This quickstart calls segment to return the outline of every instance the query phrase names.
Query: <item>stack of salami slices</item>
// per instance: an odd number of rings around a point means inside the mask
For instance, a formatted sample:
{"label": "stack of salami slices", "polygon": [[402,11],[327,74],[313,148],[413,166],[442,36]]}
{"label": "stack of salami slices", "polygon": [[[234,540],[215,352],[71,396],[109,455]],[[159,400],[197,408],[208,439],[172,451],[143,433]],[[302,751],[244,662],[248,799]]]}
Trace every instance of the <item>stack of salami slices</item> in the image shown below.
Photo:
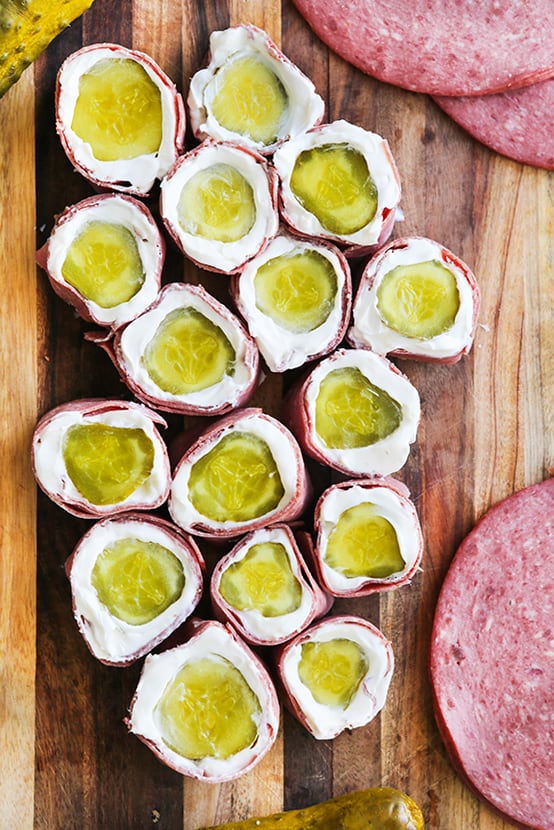
{"label": "stack of salami slices", "polygon": [[339,4],[314,0],[294,0],[296,6],[319,37],[339,55],[366,73],[388,83],[417,92],[429,93],[444,111],[479,141],[500,153],[517,161],[548,169],[554,169],[554,42],[547,22],[549,3],[525,3],[520,0],[470,0],[461,4],[453,0],[398,0],[394,5],[384,0],[345,0]]}

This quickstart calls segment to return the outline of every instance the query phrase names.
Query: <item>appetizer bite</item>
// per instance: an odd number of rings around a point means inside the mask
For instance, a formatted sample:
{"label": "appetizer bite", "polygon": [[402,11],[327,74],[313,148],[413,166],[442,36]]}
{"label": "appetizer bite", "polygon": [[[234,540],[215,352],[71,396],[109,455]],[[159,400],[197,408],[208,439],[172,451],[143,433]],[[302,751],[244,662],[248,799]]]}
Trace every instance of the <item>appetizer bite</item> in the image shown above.
{"label": "appetizer bite", "polygon": [[165,255],[165,242],[150,212],[144,204],[130,196],[121,194],[104,194],[87,198],[65,209],[56,222],[48,240],[37,253],[37,262],[46,271],[53,290],[65,301],[72,305],[84,320],[115,329],[130,321],[147,309],[155,300],[161,284],[161,276]]}
{"label": "appetizer bite", "polygon": [[209,139],[196,148],[181,156],[163,180],[161,187],[160,211],[167,230],[184,254],[200,266],[219,273],[228,274],[238,271],[249,260],[261,251],[278,231],[279,221],[277,206],[277,179],[275,173],[258,154],[237,145],[215,142]]}
{"label": "appetizer bite", "polygon": [[291,229],[299,234],[326,239],[344,248],[346,255],[358,256],[375,250],[387,240],[392,230],[401,193],[399,175],[387,141],[380,136],[342,119],[314,128],[284,143],[276,152],[273,160],[280,179],[280,206],[283,219]]}
{"label": "appetizer bite", "polygon": [[419,519],[406,487],[392,478],[376,477],[339,483],[328,488],[321,496],[315,508],[314,525],[317,537],[312,557],[319,582],[326,591],[334,596],[354,597],[395,588],[410,582],[420,565],[423,549],[423,539]]}
{"label": "appetizer bite", "polygon": [[313,84],[280,50],[264,31],[252,25],[246,24],[211,33],[210,39],[209,65],[192,75],[187,101],[190,123],[196,137],[202,140],[209,137],[219,141],[235,141],[263,154],[271,154],[283,140],[296,135],[318,124],[323,117],[324,105]]}
{"label": "appetizer bite", "polygon": [[321,362],[289,392],[285,404],[288,423],[303,449],[316,460],[346,474],[358,476],[387,475],[400,469],[407,460],[411,444],[415,441],[420,417],[420,402],[418,392],[408,379],[387,359],[368,350],[356,349],[339,349]]}
{"label": "appetizer bite", "polygon": [[275,525],[251,532],[238,542],[227,555],[220,559],[213,572],[210,587],[212,604],[218,618],[231,623],[246,641],[255,645],[273,645],[287,641],[329,610],[333,600],[323,592],[313,578],[302,557],[291,529],[285,525]]}
{"label": "appetizer bite", "polygon": [[281,372],[298,367],[332,351],[343,339],[349,322],[352,290],[349,264],[339,249],[331,245],[280,235],[272,240],[264,251],[248,263],[239,275],[232,279],[232,292],[237,306],[269,369],[274,372]]}
{"label": "appetizer bite", "polygon": [[258,380],[259,354],[255,343],[237,317],[199,285],[170,283],[161,290],[156,301],[150,309],[116,333],[112,339],[106,339],[101,333],[87,336],[106,350],[127,386],[141,401],[162,411],[196,415],[217,415],[240,406],[250,395]]}
{"label": "appetizer bite", "polygon": [[66,564],[66,571],[71,585],[74,615],[81,634],[92,654],[104,664],[119,666],[128,665],[149,652],[190,616],[200,600],[203,586],[204,561],[194,541],[170,523],[160,518],[138,513],[130,513],[98,522],[82,537]]}
{"label": "appetizer bite", "polygon": [[49,498],[68,512],[81,518],[98,518],[132,510],[148,510],[156,508],[166,501],[170,485],[170,469],[167,450],[155,424],[166,426],[165,421],[158,414],[139,404],[117,400],[83,399],[60,405],[44,415],[35,428],[32,445],[32,464],[37,483]]}
{"label": "appetizer bite", "polygon": [[453,364],[470,351],[473,342],[479,307],[480,296],[476,280],[469,267],[450,251],[435,241],[420,236],[393,240],[368,263],[363,272],[353,306],[353,324],[348,333],[348,340],[356,347],[369,348],[380,354],[390,354],[400,358],[408,358]]}
{"label": "appetizer bite", "polygon": [[283,646],[278,659],[278,669],[287,704],[293,714],[314,737],[320,740],[333,739],[343,731],[363,726],[370,722],[384,706],[393,672],[394,662],[392,647],[381,631],[366,620],[353,616],[328,617],[313,625]]}
{"label": "appetizer bite", "polygon": [[270,749],[277,737],[280,713],[276,692],[269,674],[259,659],[231,628],[214,621],[197,622],[195,632],[184,645],[146,658],[127,721],[128,728],[147,745],[161,761],[183,775],[211,783],[218,783],[236,778],[252,769]]}
{"label": "appetizer bite", "polygon": [[161,179],[171,167],[184,146],[185,121],[184,104],[173,83],[156,63],[147,54],[112,43],[100,43],[84,47],[68,57],[58,71],[56,87],[56,126],[63,148],[71,163],[82,175],[97,186],[141,196],[148,195],[157,179]]}
{"label": "appetizer bite", "polygon": [[168,506],[173,520],[186,531],[202,536],[223,538],[236,536],[272,524],[294,520],[303,512],[309,493],[309,484],[301,451],[293,436],[284,425],[258,408],[246,408],[225,416],[209,427],[183,454],[174,471]]}

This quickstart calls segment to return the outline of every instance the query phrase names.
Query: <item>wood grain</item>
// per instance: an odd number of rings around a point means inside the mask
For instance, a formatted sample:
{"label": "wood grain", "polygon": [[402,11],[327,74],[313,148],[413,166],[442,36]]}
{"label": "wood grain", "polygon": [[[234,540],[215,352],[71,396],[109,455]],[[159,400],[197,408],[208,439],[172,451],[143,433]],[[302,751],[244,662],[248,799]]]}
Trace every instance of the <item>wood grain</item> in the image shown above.
{"label": "wood grain", "polygon": [[[554,467],[554,340],[552,317],[554,294],[554,175],[504,159],[473,141],[426,97],[384,85],[360,73],[322,46],[288,0],[96,0],[91,10],[59,37],[0,103],[0,312],[2,316],[0,429],[3,452],[0,596],[0,828],[110,830],[156,827],[185,830],[307,804],[362,787],[386,784],[408,791],[422,805],[429,830],[508,830],[510,826],[481,805],[461,783],[449,764],[433,720],[427,660],[433,612],[440,585],[459,542],[489,506],[515,490],[546,477]],[[422,571],[409,587],[375,598],[336,602],[336,609],[358,613],[379,625],[395,645],[396,667],[386,708],[372,724],[331,741],[316,742],[284,711],[277,745],[256,769],[236,782],[217,786],[186,780],[162,765],[122,725],[141,665],[122,670],[101,667],[88,653],[73,621],[63,563],[88,525],[63,513],[35,490],[27,448],[36,416],[57,404],[85,395],[130,397],[100,349],[82,339],[88,327],[52,293],[43,274],[34,272],[34,249],[47,239],[56,214],[93,191],[71,168],[55,135],[53,112],[54,75],[65,57],[83,44],[110,39],[151,53],[186,95],[190,77],[204,60],[211,30],[249,21],[265,29],[313,80],[327,104],[328,120],[343,117],[388,137],[402,177],[404,219],[394,234],[423,234],[443,242],[475,268],[482,294],[480,324],[472,354],[453,367],[403,362],[402,367],[420,391],[423,413],[417,442],[399,477],[409,486],[422,522],[426,544]],[[202,272],[169,246],[164,279],[201,281],[222,300],[228,300],[226,279]],[[252,400],[276,416],[291,377],[267,376]],[[336,478],[330,471],[309,463],[317,493]],[[170,417],[168,440],[182,427],[182,419]],[[201,544],[210,562],[219,554]]]}

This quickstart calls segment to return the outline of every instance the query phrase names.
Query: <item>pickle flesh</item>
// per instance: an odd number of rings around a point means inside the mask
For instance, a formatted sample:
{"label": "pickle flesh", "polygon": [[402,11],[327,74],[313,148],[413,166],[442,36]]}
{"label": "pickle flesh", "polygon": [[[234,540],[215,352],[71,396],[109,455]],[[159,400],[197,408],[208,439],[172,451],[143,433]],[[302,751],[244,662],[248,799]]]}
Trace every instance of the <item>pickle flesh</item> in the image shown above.
{"label": "pickle flesh", "polygon": [[132,495],[148,478],[152,470],[154,462],[154,447],[151,440],[141,428],[132,428],[116,427],[100,423],[89,423],[70,426],[64,437],[63,446],[63,458],[68,475],[79,493],[91,503],[100,506],[120,503]]}
{"label": "pickle flesh", "polygon": [[438,261],[427,261],[414,264],[398,266],[385,274],[377,289],[377,306],[380,316],[389,327],[407,337],[426,339],[435,337],[452,328],[460,306],[460,299],[455,275]]}
{"label": "pickle flesh", "polygon": [[363,577],[374,578],[384,578],[404,570],[405,562],[401,555],[396,532],[392,524],[380,514],[378,508],[370,503],[362,503],[343,511],[328,538],[324,559],[329,567],[349,578]]}
{"label": "pickle flesh", "polygon": [[363,154],[348,144],[326,144],[314,148],[302,151],[297,158],[291,176],[290,184],[292,192],[305,209],[314,215],[325,229],[333,234],[344,235],[353,234],[371,222],[377,212],[378,196],[376,186],[371,176]]}
{"label": "pickle flesh", "polygon": [[196,761],[206,758],[227,759],[254,744],[258,733],[257,724],[261,716],[261,706],[258,698],[250,687],[242,674],[231,662],[220,656],[211,656],[187,662],[166,687],[156,706],[156,718],[164,743],[181,756]]}
{"label": "pickle flesh", "polygon": [[215,324],[199,311],[190,307],[176,309],[167,314],[156,330],[144,353],[143,362],[150,377],[159,388],[173,395],[183,395],[205,389],[220,382],[225,376],[233,373],[236,355],[233,347],[224,332]]}
{"label": "pickle flesh", "polygon": [[315,426],[317,433],[328,448],[359,448],[371,445],[393,433],[400,425],[402,417],[402,406],[384,390],[371,383],[359,369],[354,367],[349,367],[334,370],[327,374],[321,382],[315,405]]}
{"label": "pickle flesh", "polygon": [[212,112],[219,124],[229,131],[248,137],[253,141],[268,145],[277,140],[288,113],[288,95],[277,75],[261,60],[253,56],[242,56],[234,59],[218,70],[212,82],[215,86],[215,93],[211,105]]}
{"label": "pickle flesh", "polygon": [[156,618],[181,596],[185,585],[185,577],[182,563],[174,553],[162,545],[152,542],[130,537],[118,540],[104,548],[96,560],[91,575],[91,581],[99,599],[113,616],[131,625],[143,625]]}
{"label": "pickle flesh", "polygon": [[315,250],[308,250],[303,252],[287,254],[272,258],[259,267],[254,278],[256,305],[260,311],[274,320],[279,326],[296,333],[309,332],[323,324],[333,310],[337,291],[337,279],[335,270],[328,259]]}
{"label": "pickle flesh", "polygon": [[161,144],[163,116],[160,91],[143,67],[133,59],[111,57],[99,61],[80,77],[79,92],[75,106],[71,127],[74,133],[91,147],[93,155],[100,161],[129,160],[140,156],[157,152]]}
{"label": "pickle flesh", "polygon": [[199,513],[212,521],[223,522],[244,522],[260,517],[276,508],[284,495],[284,489],[277,465],[269,447],[264,440],[251,433],[235,432],[226,435],[192,465],[188,484],[190,501]]}
{"label": "pickle flesh", "polygon": [[143,285],[145,278],[142,262],[135,237],[126,226],[97,221],[93,221],[86,225],[69,246],[62,268],[62,275],[65,281],[76,289],[86,299],[95,303],[103,308],[112,308],[133,298]]}
{"label": "pickle flesh", "polygon": [[346,709],[352,700],[369,668],[369,661],[360,646],[352,640],[344,638],[338,638],[327,641],[313,641],[302,644],[298,672],[300,680],[310,691],[315,700],[322,705],[335,706]]}
{"label": "pickle flesh", "polygon": [[253,226],[256,218],[256,209],[252,187],[243,175],[229,164],[217,163],[195,173],[185,184],[181,192],[177,208],[178,221],[185,232],[207,239],[226,243],[235,242],[247,235]]}
{"label": "pickle flesh", "polygon": [[227,567],[221,576],[219,590],[226,602],[235,609],[243,611],[255,610],[265,617],[274,617],[291,613],[299,608],[302,597],[301,585],[292,571],[289,558],[283,545],[279,543],[266,542],[251,546],[243,558]]}

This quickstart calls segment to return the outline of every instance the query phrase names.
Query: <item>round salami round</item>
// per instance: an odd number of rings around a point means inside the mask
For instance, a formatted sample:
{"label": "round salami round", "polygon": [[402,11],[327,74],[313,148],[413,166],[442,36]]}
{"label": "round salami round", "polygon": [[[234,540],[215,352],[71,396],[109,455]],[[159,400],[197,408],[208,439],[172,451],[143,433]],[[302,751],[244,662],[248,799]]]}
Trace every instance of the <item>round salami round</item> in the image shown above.
{"label": "round salami round", "polygon": [[439,596],[433,627],[430,660],[436,720],[451,760],[471,789],[497,812],[520,827],[547,830],[554,829],[552,762],[554,739],[554,477],[524,489],[493,506],[461,544],[448,571]]}
{"label": "round salami round", "polygon": [[386,0],[347,0],[337,3],[314,0],[294,0],[295,5],[319,37],[334,51],[361,70],[381,80],[410,90],[440,95],[475,95],[526,86],[554,75],[554,41],[545,23],[548,3],[527,3],[504,0],[467,0],[463,3],[453,0],[398,0],[394,4]]}

